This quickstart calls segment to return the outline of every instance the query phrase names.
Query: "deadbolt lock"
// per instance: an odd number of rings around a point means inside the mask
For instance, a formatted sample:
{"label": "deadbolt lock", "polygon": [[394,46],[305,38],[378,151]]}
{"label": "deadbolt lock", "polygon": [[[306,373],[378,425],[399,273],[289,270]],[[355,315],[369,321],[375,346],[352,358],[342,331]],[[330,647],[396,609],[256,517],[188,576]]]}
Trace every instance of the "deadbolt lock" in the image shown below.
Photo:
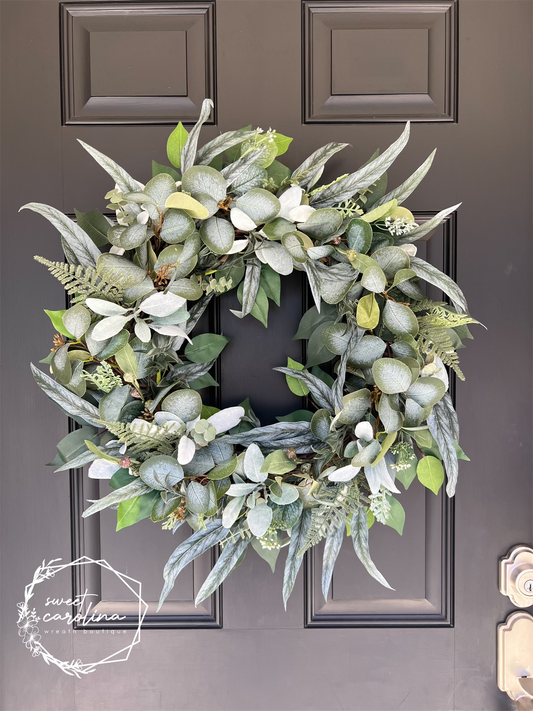
{"label": "deadbolt lock", "polygon": [[516,606],[522,608],[530,607],[533,603],[533,549],[523,545],[518,545],[511,549],[506,557],[500,561],[500,592],[509,597],[512,603]]}

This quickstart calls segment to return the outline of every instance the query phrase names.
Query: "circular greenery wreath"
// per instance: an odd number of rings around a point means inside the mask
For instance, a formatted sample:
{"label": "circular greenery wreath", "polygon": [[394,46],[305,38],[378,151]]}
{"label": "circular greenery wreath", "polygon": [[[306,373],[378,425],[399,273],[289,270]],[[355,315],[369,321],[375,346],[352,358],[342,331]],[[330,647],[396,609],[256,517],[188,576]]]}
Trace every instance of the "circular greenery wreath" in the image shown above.
{"label": "circular greenery wreath", "polygon": [[[36,257],[64,286],[71,299],[68,310],[48,312],[56,331],[51,354],[41,362],[49,364],[53,378],[31,365],[36,382],[80,427],[60,441],[53,464],[61,471],[90,464],[89,476],[109,480],[112,492],[89,506],[84,517],[110,507],[117,509],[117,530],[149,516],[173,532],[186,522],[194,531],[171,555],[164,569],[163,603],[182,568],[217,543],[223,549],[198,594],[196,604],[208,597],[243,559],[249,544],[273,567],[281,547],[288,546],[282,595],[286,604],[306,550],[325,539],[322,586],[325,597],[346,529],[363,566],[383,585],[389,585],[373,563],[368,550],[368,530],[375,520],[402,532],[404,517],[397,481],[407,488],[415,478],[437,494],[447,474],[447,494],[454,496],[460,457],[458,420],[448,391],[447,366],[462,378],[456,352],[469,333],[470,318],[463,293],[453,280],[417,256],[414,242],[430,232],[459,206],[446,209],[419,226],[402,205],[430,169],[434,153],[399,187],[387,193],[386,171],[408,142],[409,123],[397,141],[358,170],[315,188],[328,159],[348,144],[330,143],[311,154],[293,173],[277,159],[293,140],[273,131],[247,128],[224,133],[198,149],[199,132],[214,103],[205,99],[198,122],[188,134],[181,122],[168,138],[167,153],[173,168],[153,163],[153,178],[144,186],[104,154],[80,142],[117,184],[106,196],[116,221],[97,212],[77,213],[75,223],[53,207],[35,203],[24,206],[45,216],[60,232],[66,263]],[[199,391],[215,382],[208,372],[228,340],[219,334],[189,335],[214,296],[235,288],[243,310],[232,312],[241,319],[249,314],[266,323],[269,300],[279,303],[280,277],[296,269],[306,273],[315,305],[303,315],[296,338],[308,340],[308,363],[279,367],[292,391],[307,398],[308,408],[280,418],[276,424],[261,427],[248,402],[221,410],[203,405]],[[421,279],[443,291],[446,301],[434,302],[420,288]],[[318,366],[333,362],[329,375]]]}

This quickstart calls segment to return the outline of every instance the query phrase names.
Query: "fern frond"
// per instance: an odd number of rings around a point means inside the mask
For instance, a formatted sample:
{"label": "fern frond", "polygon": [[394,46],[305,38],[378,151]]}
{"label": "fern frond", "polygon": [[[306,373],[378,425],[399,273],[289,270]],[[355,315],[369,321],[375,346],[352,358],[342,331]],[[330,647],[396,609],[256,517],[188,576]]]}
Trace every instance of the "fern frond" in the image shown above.
{"label": "fern frond", "polygon": [[472,318],[467,314],[460,314],[436,304],[431,309],[429,313],[418,318],[419,328],[454,328],[460,326],[479,322]]}
{"label": "fern frond", "polygon": [[139,429],[132,430],[130,423],[115,422],[111,422],[103,420],[95,420],[98,424],[104,427],[116,437],[120,443],[126,444],[128,452],[128,454],[138,455],[150,451],[156,451],[162,454],[171,454],[175,448],[174,441],[179,435],[177,432],[173,433],[169,432],[164,426],[159,426],[146,422],[145,432]]}
{"label": "fern frond", "polygon": [[430,311],[436,307],[444,307],[447,305],[443,302],[435,302],[430,299],[424,299],[420,301],[415,301],[409,304],[409,308],[415,313],[423,311]]}
{"label": "fern frond", "polygon": [[72,265],[62,262],[54,262],[39,256],[35,256],[34,259],[47,267],[51,274],[60,281],[69,295],[74,296],[72,300],[73,304],[83,301],[90,296],[97,296],[116,301],[120,299],[123,290],[99,276],[94,268]]}
{"label": "fern frond", "polygon": [[431,328],[420,329],[417,341],[420,352],[430,355],[435,355],[441,359],[443,363],[451,368],[461,380],[466,380],[459,366],[459,359],[455,350],[453,344],[446,328]]}
{"label": "fern frond", "polygon": [[302,555],[310,548],[316,545],[331,532],[350,518],[357,508],[361,505],[359,491],[355,481],[325,486],[314,496],[322,504],[312,509],[310,523],[303,545],[297,555]]}

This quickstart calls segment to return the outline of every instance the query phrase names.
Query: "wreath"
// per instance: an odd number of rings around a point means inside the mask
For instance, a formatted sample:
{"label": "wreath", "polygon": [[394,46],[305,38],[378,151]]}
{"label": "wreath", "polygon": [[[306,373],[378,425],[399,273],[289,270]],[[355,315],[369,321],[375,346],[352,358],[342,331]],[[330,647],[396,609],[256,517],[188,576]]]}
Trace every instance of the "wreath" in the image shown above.
{"label": "wreath", "polygon": [[[245,128],[224,133],[198,148],[199,133],[214,104],[206,98],[199,119],[189,134],[180,122],[167,141],[170,168],[153,162],[153,176],[145,186],[99,151],[79,141],[112,178],[116,186],[105,196],[116,219],[98,212],[76,213],[76,222],[52,207],[34,202],[24,206],[46,217],[59,230],[66,262],[36,257],[62,284],[70,298],[67,310],[47,311],[56,331],[51,352],[41,363],[49,364],[52,377],[31,365],[35,381],[79,426],[57,445],[56,472],[89,465],[89,477],[108,479],[112,491],[85,510],[84,518],[110,507],[117,510],[117,530],[148,517],[173,532],[186,523],[193,533],[173,551],[164,569],[163,603],[182,568],[209,549],[220,545],[220,554],[196,597],[197,604],[212,594],[245,555],[250,544],[273,568],[280,549],[288,545],[282,597],[286,605],[306,551],[325,539],[322,588],[326,598],[345,531],[352,537],[355,552],[368,572],[383,585],[390,587],[369,556],[368,531],[375,521],[402,532],[405,515],[399,497],[398,481],[406,490],[415,478],[437,495],[447,473],[447,495],[454,496],[460,458],[467,458],[459,446],[459,425],[449,392],[448,368],[463,380],[457,355],[472,322],[463,293],[451,278],[416,256],[415,241],[427,235],[459,206],[449,207],[419,226],[410,211],[401,206],[430,169],[434,153],[399,187],[387,193],[386,171],[408,142],[410,124],[387,150],[375,153],[362,168],[316,188],[327,160],[348,144],[329,142],[292,171],[278,160],[293,140],[272,130]],[[280,278],[296,270],[305,272],[315,305],[302,317],[296,338],[307,340],[308,361],[277,368],[293,392],[306,398],[306,407],[263,427],[247,402],[220,410],[203,404],[200,391],[216,383],[209,372],[228,340],[222,334],[191,333],[212,299],[235,288],[242,310],[233,312],[238,319],[250,315],[265,323],[270,300],[279,305]],[[432,301],[420,287],[420,279],[442,290],[445,301]]]}

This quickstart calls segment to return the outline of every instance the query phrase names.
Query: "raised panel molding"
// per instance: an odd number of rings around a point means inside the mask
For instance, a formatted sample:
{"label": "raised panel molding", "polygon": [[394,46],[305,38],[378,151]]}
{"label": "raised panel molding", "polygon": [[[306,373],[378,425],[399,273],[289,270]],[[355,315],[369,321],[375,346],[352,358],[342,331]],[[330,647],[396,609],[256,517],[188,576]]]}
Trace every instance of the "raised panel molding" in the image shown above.
{"label": "raised panel molding", "polygon": [[423,122],[457,122],[457,19],[457,0],[350,0],[334,2],[303,0],[303,119],[305,123],[401,122],[408,120]]}
{"label": "raised panel molding", "polygon": [[[314,548],[305,555],[305,627],[454,627],[454,563],[454,501],[440,492],[439,497],[420,487],[418,491],[403,492],[402,496],[407,513],[403,539],[392,529],[374,524],[370,538],[370,550],[379,570],[382,563],[389,569],[380,569],[397,592],[391,592],[373,581],[357,559],[349,540],[345,540],[335,570],[327,602],[321,593],[322,545]],[[427,237],[416,243],[419,255],[455,279],[456,267],[456,215],[452,214],[433,235],[429,243]],[[416,223],[424,223],[436,212],[414,212]],[[455,373],[450,374],[450,394],[455,403]],[[431,287],[427,295],[436,300],[442,299],[442,294]],[[412,527],[407,530],[411,519]]]}
{"label": "raised panel molding", "polygon": [[[140,567],[141,573],[134,572],[120,556],[113,538],[122,535],[130,537],[123,544],[136,560],[150,561],[150,549],[158,554],[161,549],[161,540],[157,536],[154,523],[149,520],[136,523],[135,530],[114,532],[114,511],[104,522],[101,518],[105,511],[83,520],[82,515],[88,500],[98,499],[108,492],[100,490],[99,480],[89,479],[82,468],[70,472],[71,510],[71,540],[73,560],[85,555],[97,560],[109,558],[108,562],[117,569],[139,580],[142,585],[142,598],[149,605],[142,628],[222,628],[221,595],[220,589],[195,608],[194,599],[207,575],[216,561],[217,551],[213,549],[191,563],[188,571],[183,571],[176,582],[177,591],[171,592],[161,611],[157,612],[159,592],[163,585],[162,568],[165,561],[158,560],[153,569],[158,579],[152,580],[146,578],[152,572]],[[92,599],[91,612],[109,617],[116,615],[126,618],[115,622],[105,618],[102,622],[92,621],[82,625],[77,625],[76,629],[124,629],[138,627],[138,603],[133,598],[124,600],[124,587],[116,583],[115,576],[97,566],[75,566],[72,579],[73,598],[88,590],[99,596],[97,600]],[[180,543],[179,536],[166,531],[163,536],[165,547],[164,558]],[[139,537],[139,527],[148,524]],[[144,552],[139,545],[144,540],[146,545]],[[111,545],[115,546],[110,557],[108,549]],[[155,595],[150,593],[150,589],[156,589]],[[76,424],[70,421],[71,430]]]}
{"label": "raised panel molding", "polygon": [[216,82],[214,23],[215,2],[193,3],[117,3],[61,4],[62,102],[64,124],[174,124],[179,121],[191,123],[198,118],[202,101],[206,97],[215,98]]}

